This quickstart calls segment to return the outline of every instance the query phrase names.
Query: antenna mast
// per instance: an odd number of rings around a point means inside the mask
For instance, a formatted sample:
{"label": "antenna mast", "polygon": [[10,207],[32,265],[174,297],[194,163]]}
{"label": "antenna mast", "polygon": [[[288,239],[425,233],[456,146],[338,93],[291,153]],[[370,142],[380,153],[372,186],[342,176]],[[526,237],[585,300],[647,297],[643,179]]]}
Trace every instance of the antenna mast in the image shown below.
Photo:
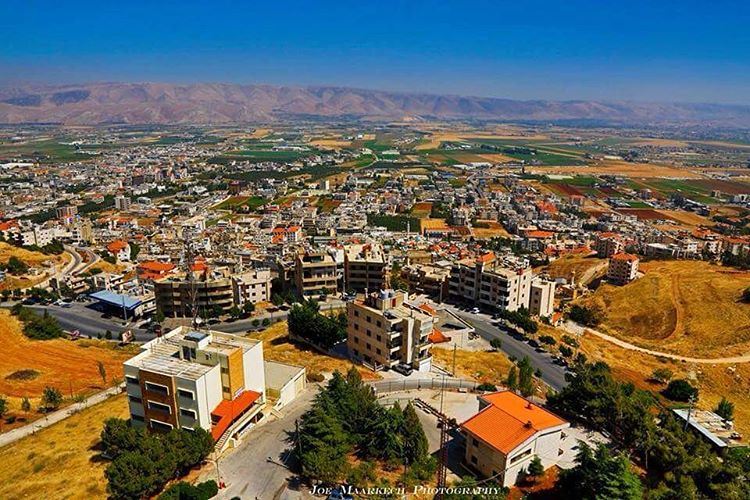
{"label": "antenna mast", "polygon": [[191,324],[192,328],[198,328],[198,323],[197,319],[198,315],[197,293],[197,288],[193,270],[195,261],[191,228],[183,227],[183,262],[185,269],[186,276],[188,280],[188,291],[189,295],[187,299],[190,309]]}

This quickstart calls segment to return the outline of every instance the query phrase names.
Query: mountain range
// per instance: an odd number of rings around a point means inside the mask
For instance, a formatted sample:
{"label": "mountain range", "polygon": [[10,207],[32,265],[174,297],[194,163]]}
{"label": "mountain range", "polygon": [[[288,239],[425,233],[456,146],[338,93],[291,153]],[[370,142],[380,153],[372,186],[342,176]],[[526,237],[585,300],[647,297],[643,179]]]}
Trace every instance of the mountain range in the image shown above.
{"label": "mountain range", "polygon": [[589,121],[628,125],[678,124],[717,127],[750,128],[750,105],[578,100],[573,101],[527,100],[383,91],[327,86],[309,87],[207,83],[181,85],[166,83],[87,83],[59,85],[33,84],[6,85],[0,88],[0,123],[58,123],[72,125],[117,124],[223,124],[278,120],[296,117],[361,117],[377,119],[480,119],[506,121]]}

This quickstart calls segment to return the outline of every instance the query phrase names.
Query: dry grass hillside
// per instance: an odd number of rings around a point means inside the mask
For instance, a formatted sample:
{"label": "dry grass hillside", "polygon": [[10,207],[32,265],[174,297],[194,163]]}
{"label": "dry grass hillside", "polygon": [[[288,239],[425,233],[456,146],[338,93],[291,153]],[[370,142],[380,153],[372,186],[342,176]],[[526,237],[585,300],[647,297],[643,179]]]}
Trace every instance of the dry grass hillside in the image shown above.
{"label": "dry grass hillside", "polygon": [[9,400],[11,413],[24,419],[31,420],[40,416],[35,413],[25,414],[19,410],[22,397],[27,397],[32,401],[32,408],[38,407],[38,399],[46,386],[56,387],[68,398],[71,392],[75,395],[82,395],[100,391],[104,386],[98,367],[99,360],[104,364],[109,385],[112,379],[121,379],[123,375],[122,362],[133,355],[133,349],[129,347],[125,350],[115,349],[114,344],[103,341],[89,340],[72,341],[65,339],[42,341],[31,340],[23,335],[21,324],[6,310],[0,310],[0,342],[3,346],[3,355],[0,359],[0,394]]}
{"label": "dry grass hillside", "polygon": [[741,294],[750,284],[750,272],[743,272],[703,262],[687,261],[654,261],[641,263],[641,269],[646,273],[643,277],[625,286],[620,287],[604,284],[591,296],[584,299],[585,303],[598,305],[605,311],[605,319],[598,329],[635,344],[657,350],[698,357],[715,357],[737,355],[750,351],[750,306],[740,301]]}
{"label": "dry grass hillside", "polygon": [[[667,368],[673,372],[675,378],[685,378],[698,387],[700,392],[697,407],[704,409],[713,409],[723,395],[735,404],[735,426],[746,438],[750,438],[750,364],[722,365],[694,364],[681,362],[624,349],[591,334],[587,334],[579,338],[581,345],[580,350],[591,360],[604,361],[610,366],[616,378],[632,383],[636,386],[657,393],[665,387],[650,381],[650,376],[656,368]],[[540,335],[548,334],[556,338],[559,343],[564,331],[547,326],[541,326]]]}
{"label": "dry grass hillside", "polygon": [[596,277],[605,273],[607,260],[595,257],[578,254],[573,254],[560,257],[541,269],[553,278],[565,278],[569,283],[575,272],[575,279],[578,284],[582,281],[587,282]]}
{"label": "dry grass hillside", "polygon": [[47,255],[40,252],[31,251],[8,244],[9,243],[0,242],[0,263],[7,263],[10,258],[14,256],[21,260],[29,266],[40,266],[50,262],[59,263],[63,262],[63,256]]}
{"label": "dry grass hillside", "polygon": [[290,341],[288,334],[288,326],[286,321],[282,321],[273,324],[261,332],[247,335],[250,338],[263,340],[264,359],[305,367],[308,373],[329,373],[337,370],[343,373],[349,370],[352,366],[356,366],[364,380],[372,380],[381,378],[377,374],[359,365],[354,365],[348,360],[325,355],[310,347],[300,343]]}
{"label": "dry grass hillside", "polygon": [[0,484],[0,498],[9,500],[50,496],[56,499],[107,499],[104,471],[109,462],[100,458],[96,447],[105,420],[111,417],[128,418],[128,409],[125,395],[119,395],[74,415],[67,419],[12,444],[0,449],[0,461],[3,465],[3,480]]}

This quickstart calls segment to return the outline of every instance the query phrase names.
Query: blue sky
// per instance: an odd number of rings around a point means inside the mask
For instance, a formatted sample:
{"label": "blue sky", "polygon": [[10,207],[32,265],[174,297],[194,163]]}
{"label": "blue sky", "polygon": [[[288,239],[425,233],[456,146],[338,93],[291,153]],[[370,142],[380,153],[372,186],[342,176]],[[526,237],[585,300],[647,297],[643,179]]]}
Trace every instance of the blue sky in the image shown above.
{"label": "blue sky", "polygon": [[377,89],[490,96],[524,99],[611,99],[750,103],[750,2],[637,0],[473,2],[435,1],[241,2],[42,1],[0,0],[0,80],[57,82],[112,81],[220,82],[351,86]]}

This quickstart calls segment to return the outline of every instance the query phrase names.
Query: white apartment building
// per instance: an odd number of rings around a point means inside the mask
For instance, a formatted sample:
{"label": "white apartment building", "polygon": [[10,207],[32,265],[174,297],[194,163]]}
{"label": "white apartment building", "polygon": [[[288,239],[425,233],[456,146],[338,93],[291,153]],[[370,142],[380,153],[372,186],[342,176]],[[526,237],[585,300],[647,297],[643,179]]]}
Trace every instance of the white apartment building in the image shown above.
{"label": "white apartment building", "polygon": [[619,253],[612,256],[609,261],[609,265],[607,273],[607,281],[613,284],[622,285],[629,283],[637,277],[639,261],[638,257],[635,255],[624,253]]}
{"label": "white apartment building", "polygon": [[165,335],[142,345],[140,353],[123,364],[131,419],[134,425],[142,425],[153,431],[167,431],[173,428],[193,429],[200,426],[211,433],[219,448],[260,418],[266,401],[266,389],[262,342],[215,331],[196,330],[186,327],[178,327]]}
{"label": "white apartment building", "polygon": [[531,295],[531,285],[533,277],[533,271],[527,267],[511,269],[498,266],[494,254],[490,252],[473,260],[467,259],[456,263],[451,270],[449,285],[449,296],[455,301],[474,303],[479,307],[488,310],[494,310],[498,308],[509,311],[515,311],[523,307],[528,308]]}
{"label": "white apartment building", "polygon": [[247,302],[255,304],[259,302],[269,301],[271,297],[271,284],[272,280],[270,268],[260,268],[248,271],[241,274],[232,276],[232,285],[234,297],[234,304],[240,307]]}

